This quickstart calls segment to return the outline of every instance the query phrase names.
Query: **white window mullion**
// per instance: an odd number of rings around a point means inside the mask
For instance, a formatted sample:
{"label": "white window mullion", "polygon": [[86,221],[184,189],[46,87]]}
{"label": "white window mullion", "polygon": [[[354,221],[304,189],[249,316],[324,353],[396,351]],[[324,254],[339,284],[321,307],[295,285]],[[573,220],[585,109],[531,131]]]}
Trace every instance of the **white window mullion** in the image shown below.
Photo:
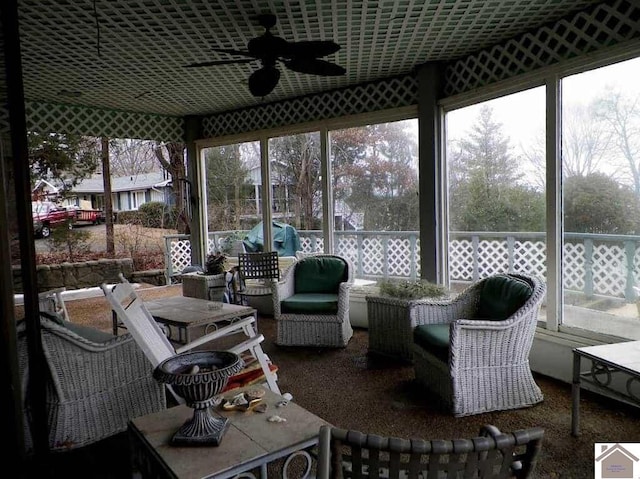
{"label": "white window mullion", "polygon": [[546,319],[547,329],[557,331],[561,321],[563,292],[562,281],[562,263],[563,241],[562,219],[563,215],[562,204],[562,192],[561,188],[562,180],[561,141],[561,112],[560,105],[561,93],[560,80],[557,75],[551,75],[546,82],[546,211],[547,241],[547,294]]}
{"label": "white window mullion", "polygon": [[332,173],[331,168],[331,162],[329,153],[330,137],[328,130],[325,128],[320,129],[320,152],[322,183],[323,216],[324,246],[324,253],[334,253],[334,222],[333,195],[331,177]]}

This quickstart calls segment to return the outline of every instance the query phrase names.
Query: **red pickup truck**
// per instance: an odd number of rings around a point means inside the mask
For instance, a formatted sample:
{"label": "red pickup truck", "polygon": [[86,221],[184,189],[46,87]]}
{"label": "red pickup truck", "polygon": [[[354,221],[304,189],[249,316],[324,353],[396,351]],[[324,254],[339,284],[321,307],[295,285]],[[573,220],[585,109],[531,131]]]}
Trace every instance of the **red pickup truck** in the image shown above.
{"label": "red pickup truck", "polygon": [[104,219],[101,210],[90,210],[67,208],[59,206],[52,202],[43,201],[45,202],[32,202],[32,209],[34,232],[36,237],[43,238],[49,237],[51,233],[51,228],[62,225],[67,225],[71,228],[73,224],[97,224]]}

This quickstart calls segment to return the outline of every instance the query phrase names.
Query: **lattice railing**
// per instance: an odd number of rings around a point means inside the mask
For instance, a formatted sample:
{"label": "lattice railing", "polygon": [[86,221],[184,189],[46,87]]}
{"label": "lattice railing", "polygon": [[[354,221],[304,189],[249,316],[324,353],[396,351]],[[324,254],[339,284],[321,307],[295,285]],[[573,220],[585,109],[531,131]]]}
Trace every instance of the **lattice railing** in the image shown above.
{"label": "lattice railing", "polygon": [[[575,234],[565,234],[563,274],[563,285],[566,290],[583,293],[589,297],[596,295],[608,296],[635,300],[636,294],[633,287],[640,284],[640,236]],[[546,278],[546,246],[544,233],[451,232],[450,236],[449,253],[450,281],[455,282],[472,282],[495,273],[506,272],[524,272]],[[334,248],[336,254],[348,257],[356,267],[356,277],[371,279],[394,278],[416,278],[420,276],[420,245],[418,232],[337,231],[335,235]],[[166,236],[166,250],[172,253],[167,259],[167,278],[189,265],[191,251],[188,235]],[[324,243],[321,231],[304,231],[299,231],[302,252],[322,252]],[[219,249],[229,237],[237,237],[238,231],[218,231],[210,234],[208,241],[208,252]]]}

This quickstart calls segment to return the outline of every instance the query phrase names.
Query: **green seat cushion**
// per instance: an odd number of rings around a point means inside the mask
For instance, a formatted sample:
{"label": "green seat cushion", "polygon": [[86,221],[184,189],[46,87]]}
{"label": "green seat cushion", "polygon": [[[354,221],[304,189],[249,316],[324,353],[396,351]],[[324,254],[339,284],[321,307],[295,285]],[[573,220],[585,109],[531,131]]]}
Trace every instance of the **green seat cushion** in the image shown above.
{"label": "green seat cushion", "polygon": [[105,332],[91,327],[67,321],[65,321],[59,313],[46,312],[44,311],[39,313],[43,317],[59,325],[88,340],[95,343],[103,343],[111,340],[114,336],[110,333]]}
{"label": "green seat cushion", "polygon": [[421,325],[414,328],[413,335],[413,339],[415,344],[432,353],[436,356],[444,361],[448,361],[450,328],[449,324],[431,324],[427,325]]}
{"label": "green seat cushion", "polygon": [[111,340],[114,338],[113,334],[109,333],[90,327],[66,321],[63,326],[71,331],[89,341],[96,343],[103,343]]}
{"label": "green seat cushion", "polygon": [[294,289],[296,294],[303,293],[338,293],[339,288],[339,284],[347,280],[347,265],[341,258],[327,257],[307,257],[295,263],[295,278]]}
{"label": "green seat cushion", "polygon": [[336,314],[338,309],[338,294],[322,293],[306,293],[302,294],[295,294],[281,302],[281,313],[287,313],[312,314]]}
{"label": "green seat cushion", "polygon": [[525,281],[508,275],[498,275],[487,278],[484,282],[480,294],[478,309],[474,319],[479,319],[499,321],[506,319],[517,311],[530,297],[533,291],[532,286]]}

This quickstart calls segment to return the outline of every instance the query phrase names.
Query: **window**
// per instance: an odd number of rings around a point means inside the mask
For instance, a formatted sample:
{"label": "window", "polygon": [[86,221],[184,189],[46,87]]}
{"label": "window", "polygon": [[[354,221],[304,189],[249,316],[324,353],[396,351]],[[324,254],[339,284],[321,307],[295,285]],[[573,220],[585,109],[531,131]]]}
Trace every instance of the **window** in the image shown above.
{"label": "window", "polygon": [[[233,240],[241,240],[247,230],[251,229],[262,220],[262,214],[260,146],[258,141],[241,143],[207,148],[203,150],[206,202],[207,227],[209,232],[209,251],[221,249],[231,250]],[[224,240],[224,244],[219,243]]]}
{"label": "window", "polygon": [[449,279],[452,288],[459,290],[478,279],[500,272],[522,272],[544,278],[546,273],[545,218],[545,89],[540,87],[448,112],[446,116],[447,126],[446,162],[448,175],[449,261]]}
{"label": "window", "polygon": [[576,328],[632,339],[640,339],[640,321],[638,317],[637,299],[640,282],[640,152],[640,86],[636,80],[640,75],[640,58],[566,77],[562,81],[562,142],[563,214],[564,231],[563,244],[563,291],[564,303],[562,325],[566,328]]}
{"label": "window", "polygon": [[356,265],[356,276],[371,279],[385,277],[414,278],[419,276],[419,215],[417,145],[417,120],[413,119],[331,131],[330,141],[335,239],[335,251],[351,258]]}

